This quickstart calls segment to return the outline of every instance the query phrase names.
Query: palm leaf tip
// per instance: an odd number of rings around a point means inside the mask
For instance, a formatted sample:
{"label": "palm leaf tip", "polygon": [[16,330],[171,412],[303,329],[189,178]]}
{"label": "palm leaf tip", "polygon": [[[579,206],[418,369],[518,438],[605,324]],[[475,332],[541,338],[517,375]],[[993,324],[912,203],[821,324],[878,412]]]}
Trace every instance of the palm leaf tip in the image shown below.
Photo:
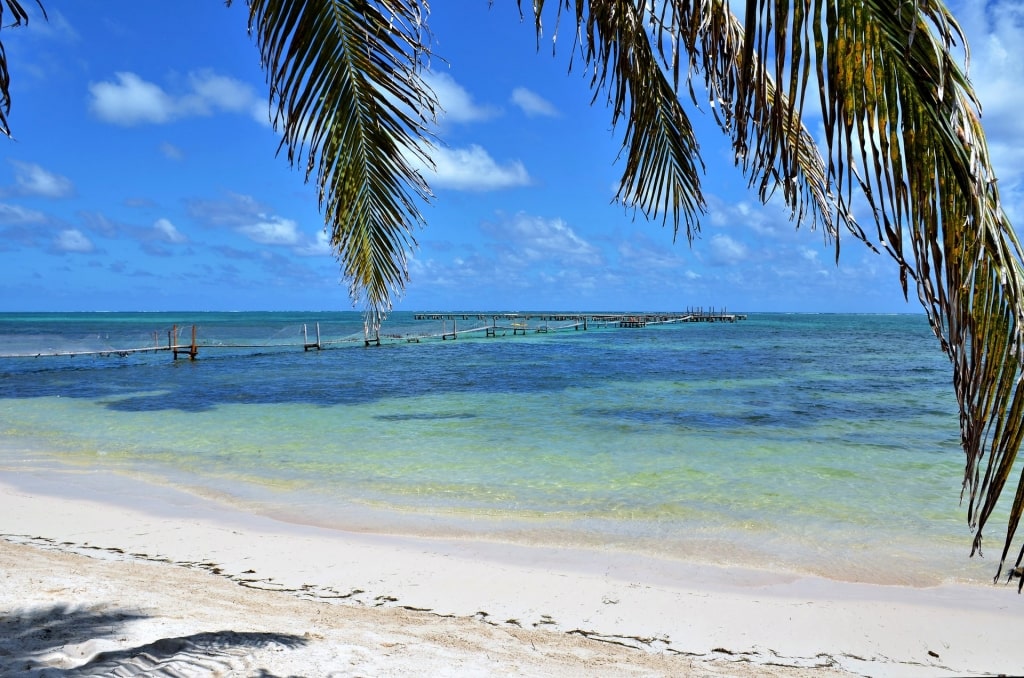
{"label": "palm leaf tip", "polygon": [[[0,41],[0,133],[10,138],[12,134],[8,119],[12,104],[10,89],[11,83],[6,50]],[[1,0],[0,5],[0,29],[7,28],[14,28],[28,25],[30,16],[27,11],[18,0]],[[44,21],[49,20],[41,0],[35,0]],[[9,15],[11,21],[4,15]]]}
{"label": "palm leaf tip", "polygon": [[255,34],[271,93],[271,119],[282,134],[281,146],[292,165],[303,169],[307,180],[315,181],[330,241],[340,261],[354,302],[366,304],[368,315],[380,319],[391,307],[392,297],[403,292],[407,278],[406,255],[415,247],[414,230],[424,222],[418,206],[431,200],[431,193],[413,158],[429,164],[430,126],[437,107],[436,97],[421,77],[430,55],[429,34],[426,29],[427,3],[414,0],[397,0],[389,2],[310,0],[298,1],[250,0],[250,30]]}

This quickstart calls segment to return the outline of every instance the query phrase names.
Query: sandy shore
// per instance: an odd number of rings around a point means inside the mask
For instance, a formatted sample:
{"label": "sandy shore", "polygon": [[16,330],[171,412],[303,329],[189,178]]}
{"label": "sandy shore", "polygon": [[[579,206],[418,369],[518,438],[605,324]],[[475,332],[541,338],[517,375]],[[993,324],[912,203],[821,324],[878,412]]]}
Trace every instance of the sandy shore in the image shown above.
{"label": "sandy shore", "polygon": [[149,485],[110,474],[49,470],[0,472],[0,675],[135,675],[163,671],[163,675],[316,676],[581,676],[699,675],[782,676],[862,675],[911,676],[1018,673],[1024,665],[1024,647],[1019,643],[1024,601],[1011,587],[951,585],[918,588],[848,583],[763,571],[716,568],[618,553],[537,548],[485,542],[395,537],[342,532],[278,522],[168,488]]}

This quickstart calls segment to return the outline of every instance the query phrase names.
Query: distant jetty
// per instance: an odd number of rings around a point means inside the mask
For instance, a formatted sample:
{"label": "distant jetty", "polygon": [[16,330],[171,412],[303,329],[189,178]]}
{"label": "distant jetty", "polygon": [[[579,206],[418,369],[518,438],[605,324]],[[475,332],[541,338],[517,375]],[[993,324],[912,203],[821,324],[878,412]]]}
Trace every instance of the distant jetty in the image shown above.
{"label": "distant jetty", "polygon": [[411,334],[387,334],[365,330],[362,337],[351,335],[334,339],[322,339],[319,321],[314,324],[312,338],[306,324],[302,324],[302,341],[291,343],[204,343],[199,340],[197,325],[192,324],[187,339],[181,336],[186,327],[175,325],[167,332],[167,342],[162,343],[159,332],[153,332],[153,344],[146,346],[77,351],[29,352],[0,356],[4,358],[99,356],[127,357],[134,354],[168,352],[176,361],[180,356],[196,360],[200,350],[232,349],[239,350],[281,350],[291,348],[317,351],[361,342],[365,346],[379,346],[383,343],[417,343],[429,339],[456,340],[461,335],[491,337],[523,335],[571,330],[576,331],[602,328],[644,328],[652,326],[683,323],[734,323],[747,318],[745,314],[730,313],[723,309],[695,308],[682,312],[660,313],[499,313],[455,312],[413,313],[415,321],[441,321],[440,331]]}
{"label": "distant jetty", "polygon": [[[429,320],[446,322],[452,321],[452,332],[442,331],[442,339],[457,338],[458,333],[485,331],[485,336],[497,336],[498,329],[511,330],[514,334],[525,333],[529,330],[540,332],[548,331],[549,324],[553,322],[570,324],[560,326],[559,329],[587,329],[593,327],[643,328],[651,325],[699,322],[735,322],[746,319],[746,315],[729,313],[724,308],[719,310],[698,308],[683,312],[663,313],[515,313],[417,313],[413,315],[417,321]],[[458,320],[491,322],[490,326],[472,330],[457,330]],[[536,320],[543,325],[531,325]]]}

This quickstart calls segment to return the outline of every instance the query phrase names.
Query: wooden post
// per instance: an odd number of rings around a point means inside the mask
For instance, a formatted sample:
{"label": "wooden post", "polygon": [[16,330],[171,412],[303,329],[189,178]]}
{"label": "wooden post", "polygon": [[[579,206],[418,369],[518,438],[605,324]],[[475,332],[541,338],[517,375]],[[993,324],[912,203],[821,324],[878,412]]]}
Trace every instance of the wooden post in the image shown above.
{"label": "wooden post", "polygon": [[[318,351],[321,350],[321,344],[319,323],[317,321],[316,326],[316,343],[311,343],[308,341],[307,328],[306,324],[303,325],[304,351],[307,351],[315,347]],[[369,345],[369,339],[365,345]]]}
{"label": "wooden post", "polygon": [[191,344],[189,353],[190,357],[190,360],[196,360],[197,355],[198,351],[197,340],[197,329],[195,324],[192,325]]}
{"label": "wooden post", "polygon": [[451,333],[446,332],[446,326],[445,321],[446,320],[442,319],[442,341],[449,339],[449,334],[453,340],[457,338],[457,320],[453,315],[453,329]]}

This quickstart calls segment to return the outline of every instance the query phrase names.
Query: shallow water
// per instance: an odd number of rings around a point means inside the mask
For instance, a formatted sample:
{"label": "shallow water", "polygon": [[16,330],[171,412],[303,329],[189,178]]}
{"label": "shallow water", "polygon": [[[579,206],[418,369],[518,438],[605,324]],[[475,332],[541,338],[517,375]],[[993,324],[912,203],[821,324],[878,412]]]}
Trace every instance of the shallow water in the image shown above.
{"label": "shallow water", "polygon": [[[0,314],[0,355],[103,350],[109,355],[0,358],[0,429],[4,434],[0,465],[15,469],[62,462],[144,475],[293,521],[343,528],[594,546],[729,564],[766,567],[876,582],[926,584],[947,580],[990,581],[995,562],[969,558],[970,535],[959,499],[963,463],[949,365],[922,316],[756,314],[738,323],[679,324],[635,329],[564,330],[494,338],[462,334],[457,341],[440,341],[441,321],[418,321],[401,312],[384,324],[384,346],[364,348],[359,314],[274,313],[152,314]],[[167,353],[118,355],[118,350],[166,343],[170,326],[198,324],[199,360],[173,360]],[[331,350],[303,352],[302,327],[313,338],[317,322]],[[995,528],[988,538],[992,550],[1000,536]],[[484,323],[459,320],[463,330]],[[423,335],[417,344],[400,337]]]}

